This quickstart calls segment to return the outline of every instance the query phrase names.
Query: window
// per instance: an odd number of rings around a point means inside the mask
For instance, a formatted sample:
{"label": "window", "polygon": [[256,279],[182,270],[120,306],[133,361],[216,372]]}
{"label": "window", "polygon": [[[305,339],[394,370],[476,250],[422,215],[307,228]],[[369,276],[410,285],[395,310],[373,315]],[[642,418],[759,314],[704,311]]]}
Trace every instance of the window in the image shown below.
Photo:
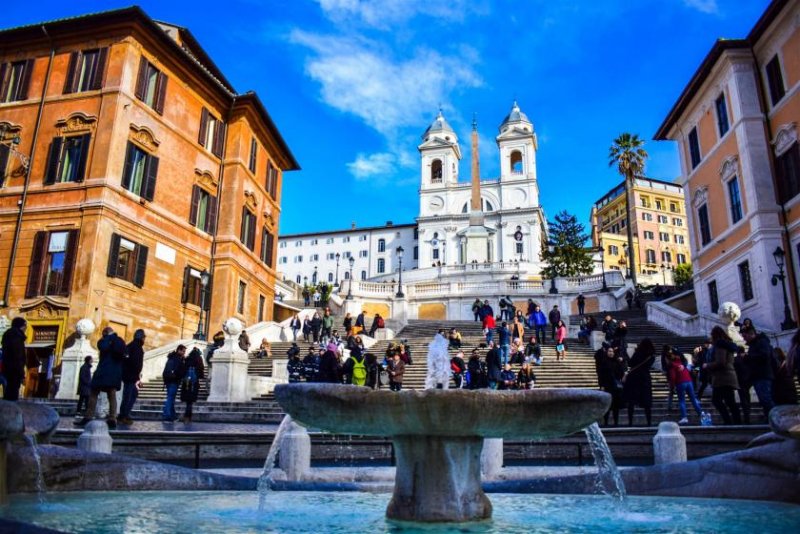
{"label": "window", "polygon": [[361,250],[363,251],[359,251],[359,257],[364,258],[366,258],[368,255],[368,251],[366,250]]}
{"label": "window", "polygon": [[253,137],[250,144],[250,153],[248,167],[252,173],[256,173],[257,165],[257,159],[258,145],[256,139]]}
{"label": "window", "polygon": [[[350,278],[350,273],[349,271],[345,271],[344,274],[344,278],[345,280],[349,280]],[[363,274],[363,271],[362,272]]]}
{"label": "window", "polygon": [[10,153],[10,149],[9,145],[5,144],[0,144],[0,187],[4,186]]}
{"label": "window", "polygon": [[662,251],[661,254],[661,258],[662,262],[671,263],[672,259],[671,253],[668,251]]}
{"label": "window", "polygon": [[781,203],[785,203],[796,196],[800,191],[800,145],[796,141],[791,147],[780,155],[776,157],[776,172]]}
{"label": "window", "polygon": [[329,272],[328,275],[328,282],[334,282],[334,276],[332,272]]}
{"label": "window", "polygon": [[443,167],[441,159],[434,159],[431,165],[431,183],[441,183],[443,178]]}
{"label": "window", "polygon": [[670,211],[673,213],[680,213],[679,207],[677,203],[674,202],[670,202]]}
{"label": "window", "polygon": [[419,232],[417,227],[415,227],[413,231],[413,238],[414,240],[418,240],[418,234]]}
{"label": "window", "polygon": [[715,100],[715,105],[717,117],[718,132],[720,138],[724,136],[729,129],[729,122],[724,92]]}
{"label": "window", "polygon": [[768,63],[766,66],[766,74],[771,102],[774,107],[782,98],[785,94],[785,90],[782,72],[779,58],[776,54]]}
{"label": "window", "polygon": [[749,262],[747,261],[738,264],[738,268],[743,301],[748,301],[753,299],[754,297],[750,272],[749,266]]}
{"label": "window", "polygon": [[439,259],[439,250],[438,248],[434,248],[432,251],[432,259],[437,260]]}
{"label": "window", "polygon": [[63,137],[55,137],[50,147],[44,181],[45,185],[70,182],[80,182],[84,180],[91,136],[89,133],[81,136]]}
{"label": "window", "polygon": [[311,262],[318,262],[319,260],[319,255],[317,254],[311,254],[309,260]]}
{"label": "window", "polygon": [[693,170],[700,163],[701,159],[700,149],[697,129],[695,126],[690,132],[688,136],[688,141],[690,156],[691,166]]}
{"label": "window", "polygon": [[650,223],[653,219],[652,214],[645,212],[642,213],[642,219],[645,221],[649,221]]}
{"label": "window", "polygon": [[627,219],[621,219],[620,224],[621,228],[625,228],[627,224]]}
{"label": "window", "polygon": [[618,255],[619,253],[619,249],[617,245],[609,245],[608,252],[611,255]]}
{"label": "window", "polygon": [[103,78],[108,49],[105,48],[83,51],[76,51],[71,53],[67,71],[64,89],[64,94],[102,89]]}
{"label": "window", "polygon": [[210,299],[203,300],[201,278],[201,271],[186,265],[184,272],[183,286],[181,302],[198,306],[204,303],[206,311],[209,307]]}
{"label": "window", "polygon": [[379,239],[378,242],[378,252],[385,252],[386,244],[385,239]]}
{"label": "window", "polygon": [[310,241],[310,245],[312,245],[313,246],[318,244],[318,239],[315,238]]}
{"label": "window", "polygon": [[659,214],[658,219],[659,224],[668,224],[669,222],[668,216],[660,215]]}
{"label": "window", "polygon": [[222,156],[224,146],[225,126],[223,122],[214,116],[204,107],[201,114],[200,126],[198,138],[198,143],[218,157]]}
{"label": "window", "polygon": [[216,228],[217,206],[217,198],[204,189],[197,185],[193,186],[189,222],[195,227],[209,234],[214,234]]}
{"label": "window", "polygon": [[672,221],[672,223],[674,226],[681,227],[683,226],[683,222],[682,218],[673,218]]}
{"label": "window", "polygon": [[686,255],[684,254],[679,253],[676,255],[677,259],[677,263],[680,264],[686,264]]}
{"label": "window", "polygon": [[122,279],[139,287],[143,287],[148,253],[148,247],[127,239],[116,233],[112,235],[107,271],[109,277]]}
{"label": "window", "polygon": [[294,244],[295,247],[299,247],[302,246],[302,240],[296,240]]}
{"label": "window", "polygon": [[418,246],[414,246],[413,251],[413,258],[414,260],[418,260],[419,248]]}
{"label": "window", "polygon": [[258,312],[257,321],[261,323],[264,319],[265,302],[266,300],[264,295],[259,295]]}
{"label": "window", "polygon": [[380,273],[384,273],[385,271],[385,259],[381,258],[379,258],[377,264],[377,272]]}
{"label": "window", "polygon": [[516,242],[515,245],[515,250],[516,254],[523,254],[523,243],[521,242]]}
{"label": "window", "polygon": [[[367,278],[367,272],[366,270],[362,270],[361,273],[361,280],[366,280]],[[345,273],[348,274],[349,276],[349,273]]]}
{"label": "window", "polygon": [[510,162],[511,174],[517,174],[515,175],[523,174],[523,168],[522,153],[516,150],[511,153],[510,158]]}
{"label": "window", "polygon": [[665,209],[664,206],[664,201],[661,199],[656,199],[655,201],[655,205],[657,210],[662,211]]}
{"label": "window", "polygon": [[330,252],[326,254],[326,259],[329,260],[334,260],[335,258],[335,253]]}
{"label": "window", "polygon": [[151,63],[146,59],[143,56],[140,61],[138,76],[134,92],[136,97],[158,113],[163,114],[167,81],[166,75],[160,71]]}
{"label": "window", "polygon": [[645,208],[651,208],[651,205],[650,200],[648,196],[641,196],[640,198],[641,206]]}
{"label": "window", "polygon": [[650,231],[645,231],[643,232],[644,236],[644,239],[654,240],[654,232]]}
{"label": "window", "polygon": [[287,247],[287,243],[286,241],[282,241],[280,242],[279,243],[279,248],[285,248]]}
{"label": "window", "polygon": [[334,238],[332,237],[330,237],[326,239],[326,244],[333,244],[334,242]]}
{"label": "window", "polygon": [[266,189],[269,194],[273,199],[277,199],[277,191],[278,173],[276,168],[270,160],[267,165]]}
{"label": "window", "polygon": [[243,207],[242,212],[242,218],[240,232],[240,240],[249,250],[254,251],[255,244],[256,220],[256,215],[249,211],[248,207]]}
{"label": "window", "polygon": [[656,262],[656,258],[655,251],[651,249],[647,249],[646,252],[646,263],[653,264],[657,263]]}
{"label": "window", "polygon": [[35,234],[25,296],[29,298],[45,295],[69,296],[70,292],[79,236],[79,230],[51,232],[40,231]]}
{"label": "window", "polygon": [[28,99],[28,92],[34,63],[33,59],[7,63],[0,65],[0,103],[10,102],[24,100]]}
{"label": "window", "polygon": [[665,232],[659,232],[659,240],[663,242],[670,242],[670,238],[669,233]]}
{"label": "window", "polygon": [[245,305],[246,289],[246,283],[240,280],[238,285],[237,302],[237,313],[244,314]]}
{"label": "window", "polygon": [[366,241],[367,239],[367,235],[363,235],[363,234],[359,236],[359,241]]}
{"label": "window", "polygon": [[351,252],[347,251],[342,254],[345,259],[349,259],[351,256]]}
{"label": "window", "polygon": [[344,243],[346,243],[350,242],[350,236],[345,236],[342,238],[342,242]]}
{"label": "window", "polygon": [[302,255],[298,255],[293,258],[294,263],[302,263],[303,261],[303,257]]}
{"label": "window", "polygon": [[714,314],[718,312],[719,305],[719,301],[716,281],[710,281],[707,286],[709,295],[710,308],[710,312]]}
{"label": "window", "polygon": [[288,262],[288,257],[284,256],[281,256],[279,259],[279,264],[287,264]]}
{"label": "window", "polygon": [[266,226],[262,228],[261,251],[260,260],[269,267],[273,267],[274,247],[274,241],[275,237]]}
{"label": "window", "polygon": [[704,246],[708,244],[711,240],[711,232],[709,220],[708,215],[708,209],[707,204],[703,204],[698,210],[698,220],[701,244]]}
{"label": "window", "polygon": [[159,163],[159,158],[149,154],[131,142],[129,141],[127,147],[125,163],[123,168],[122,187],[131,192],[149,201],[153,201]]}
{"label": "window", "polygon": [[674,235],[674,242],[681,245],[685,244],[685,239],[683,235],[679,235],[678,234]]}
{"label": "window", "polygon": [[728,183],[727,186],[729,196],[731,219],[734,224],[741,220],[743,216],[738,180],[735,175]]}

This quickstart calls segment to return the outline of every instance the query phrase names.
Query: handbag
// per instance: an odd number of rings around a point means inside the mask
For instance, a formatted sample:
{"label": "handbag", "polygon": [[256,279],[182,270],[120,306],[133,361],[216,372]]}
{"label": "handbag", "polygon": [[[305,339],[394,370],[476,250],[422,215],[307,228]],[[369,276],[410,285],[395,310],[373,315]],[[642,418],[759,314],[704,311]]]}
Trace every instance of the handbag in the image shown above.
{"label": "handbag", "polygon": [[558,345],[557,343],[556,350],[559,352],[563,352],[565,349],[564,345],[560,343]]}
{"label": "handbag", "polygon": [[389,384],[389,372],[384,370],[379,373],[379,381],[380,385],[385,386]]}

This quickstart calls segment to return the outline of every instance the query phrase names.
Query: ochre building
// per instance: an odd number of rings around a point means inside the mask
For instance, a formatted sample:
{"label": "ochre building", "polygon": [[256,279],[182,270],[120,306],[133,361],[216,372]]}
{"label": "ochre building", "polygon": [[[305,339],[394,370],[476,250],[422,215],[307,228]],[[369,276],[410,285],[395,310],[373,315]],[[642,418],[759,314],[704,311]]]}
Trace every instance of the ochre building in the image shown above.
{"label": "ochre building", "polygon": [[[152,20],[141,9],[134,7],[0,31],[0,307],[0,315],[27,317],[30,326],[29,341],[44,353],[60,355],[77,320],[90,317],[100,329],[109,325],[128,340],[137,327],[147,330],[147,348],[191,337],[198,331],[216,333],[225,317],[237,317],[249,325],[272,317],[282,173],[300,168],[256,93],[238,94],[187,29]],[[202,273],[210,274],[204,289]]]}

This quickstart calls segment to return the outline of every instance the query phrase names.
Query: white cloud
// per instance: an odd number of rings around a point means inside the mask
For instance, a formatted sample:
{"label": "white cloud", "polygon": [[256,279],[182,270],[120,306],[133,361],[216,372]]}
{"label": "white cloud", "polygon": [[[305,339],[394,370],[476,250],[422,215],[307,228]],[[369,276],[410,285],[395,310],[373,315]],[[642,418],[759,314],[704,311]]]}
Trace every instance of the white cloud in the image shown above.
{"label": "white cloud", "polygon": [[359,153],[354,161],[347,164],[348,169],[353,176],[361,180],[375,177],[379,177],[393,174],[396,168],[397,159],[394,154],[383,152],[385,153],[377,153],[369,154]]}
{"label": "white cloud", "polygon": [[710,14],[714,14],[718,13],[718,6],[716,0],[683,0],[684,5],[690,8],[695,9],[703,13]]}
{"label": "white cloud", "polygon": [[374,28],[383,29],[388,29],[390,25],[407,21],[419,15],[449,20],[461,20],[472,6],[470,0],[450,0],[446,2],[438,2],[427,0],[317,0],[327,17],[337,22],[351,21],[357,21]]}

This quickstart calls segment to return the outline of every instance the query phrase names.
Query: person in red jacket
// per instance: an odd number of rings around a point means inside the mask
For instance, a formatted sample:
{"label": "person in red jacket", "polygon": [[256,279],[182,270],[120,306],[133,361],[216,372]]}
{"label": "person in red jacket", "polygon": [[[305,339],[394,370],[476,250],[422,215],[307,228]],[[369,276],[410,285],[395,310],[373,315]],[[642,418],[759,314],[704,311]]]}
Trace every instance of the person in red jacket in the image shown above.
{"label": "person in red jacket", "polygon": [[681,418],[678,424],[688,424],[687,410],[685,396],[688,395],[699,417],[701,416],[702,411],[701,406],[695,395],[693,384],[690,373],[680,354],[673,350],[671,353],[671,359],[668,374],[670,385],[674,388],[677,393]]}
{"label": "person in red jacket", "polygon": [[495,328],[496,328],[496,324],[494,316],[491,314],[487,314],[483,319],[482,323],[483,329],[486,339],[487,346],[490,346],[492,342]]}

